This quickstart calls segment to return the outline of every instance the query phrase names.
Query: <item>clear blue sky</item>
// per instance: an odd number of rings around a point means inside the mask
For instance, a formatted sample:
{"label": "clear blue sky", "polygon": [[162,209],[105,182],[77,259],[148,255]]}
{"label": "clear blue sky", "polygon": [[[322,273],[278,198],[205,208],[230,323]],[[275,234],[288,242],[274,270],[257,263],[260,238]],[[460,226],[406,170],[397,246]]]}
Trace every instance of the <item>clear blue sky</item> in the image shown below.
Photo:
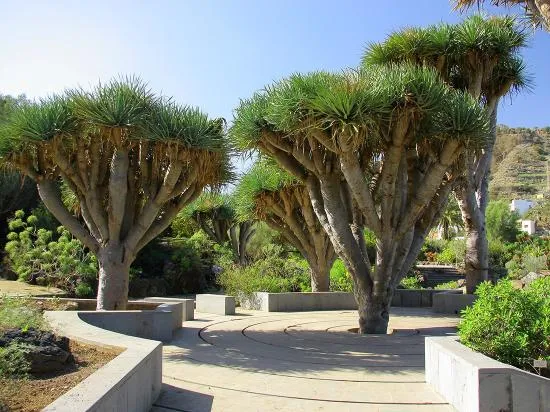
{"label": "clear blue sky", "polygon": [[[357,65],[367,42],[381,40],[393,30],[412,25],[426,25],[441,21],[454,22],[463,18],[446,0],[388,1],[269,0],[97,1],[0,1],[3,35],[0,44],[0,94],[24,94],[35,98],[78,85],[87,86],[120,74],[135,74],[147,81],[154,90],[175,97],[179,102],[198,106],[211,115],[232,119],[232,110],[240,101],[272,81],[294,72],[304,72],[321,69],[336,70]],[[524,56],[535,82],[533,90],[501,105],[499,122],[513,126],[550,126],[550,33],[537,32],[532,38]]]}

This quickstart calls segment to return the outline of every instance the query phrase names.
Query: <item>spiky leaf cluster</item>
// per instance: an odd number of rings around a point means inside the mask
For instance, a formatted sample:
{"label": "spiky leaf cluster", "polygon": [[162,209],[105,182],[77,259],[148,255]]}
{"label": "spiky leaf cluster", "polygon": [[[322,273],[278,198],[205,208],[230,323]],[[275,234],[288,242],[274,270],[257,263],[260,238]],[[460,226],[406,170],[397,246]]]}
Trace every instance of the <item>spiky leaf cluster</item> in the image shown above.
{"label": "spiky leaf cluster", "polygon": [[300,74],[293,75],[255,94],[251,99],[243,101],[236,111],[235,121],[230,133],[237,146],[245,150],[262,146],[262,137],[271,132],[286,136],[286,140],[292,144],[321,132],[330,137],[331,141],[323,143],[334,152],[351,145],[357,150],[366,148],[373,154],[382,151],[389,141],[392,127],[398,119],[404,115],[416,120],[415,138],[434,141],[452,138],[472,144],[484,140],[488,131],[487,119],[477,102],[465,93],[453,90],[443,83],[436,72],[430,68],[402,64],[385,66],[371,65],[360,70],[338,73],[316,72],[304,75]]}
{"label": "spiky leaf cluster", "polygon": [[299,185],[299,181],[276,165],[275,163],[267,159],[262,159],[256,162],[248,172],[242,176],[233,194],[233,203],[238,217],[242,220],[253,219],[265,216],[266,212],[265,207],[263,210],[260,198],[264,195],[271,196],[292,186]]}
{"label": "spiky leaf cluster", "polygon": [[432,67],[438,71],[444,80],[456,88],[466,90],[475,82],[475,77],[480,76],[481,95],[486,98],[500,97],[511,90],[517,90],[528,85],[529,79],[525,72],[525,68],[517,53],[527,42],[527,32],[518,26],[512,17],[497,17],[485,18],[479,15],[474,15],[455,25],[442,23],[424,28],[409,28],[393,33],[383,42],[370,44],[363,57],[363,65],[380,64],[393,64],[406,62],[418,65]]}

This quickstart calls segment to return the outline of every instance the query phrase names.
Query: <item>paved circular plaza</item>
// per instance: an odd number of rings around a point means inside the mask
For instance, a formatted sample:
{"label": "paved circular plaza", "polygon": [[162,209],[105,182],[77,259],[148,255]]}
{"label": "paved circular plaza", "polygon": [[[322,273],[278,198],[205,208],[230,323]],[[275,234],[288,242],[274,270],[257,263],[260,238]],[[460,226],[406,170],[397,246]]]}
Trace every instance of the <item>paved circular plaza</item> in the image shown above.
{"label": "paved circular plaza", "polygon": [[224,316],[196,313],[196,320],[185,322],[184,326],[164,348],[163,373],[163,392],[155,404],[153,412],[182,411],[412,411],[453,411],[424,381],[424,337],[454,334],[457,318],[437,315],[426,309],[406,308],[392,308],[390,327],[392,334],[361,336],[348,331],[357,326],[357,311],[342,311],[275,313],[240,311],[234,316]]}

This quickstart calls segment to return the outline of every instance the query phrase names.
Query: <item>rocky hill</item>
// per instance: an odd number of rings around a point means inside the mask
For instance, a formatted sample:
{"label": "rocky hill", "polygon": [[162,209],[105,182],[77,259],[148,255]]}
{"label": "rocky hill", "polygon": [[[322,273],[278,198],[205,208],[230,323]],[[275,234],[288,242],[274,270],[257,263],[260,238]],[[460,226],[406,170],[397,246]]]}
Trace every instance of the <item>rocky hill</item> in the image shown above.
{"label": "rocky hill", "polygon": [[550,127],[539,129],[517,128],[510,128],[506,126],[498,126],[492,168],[492,175],[489,188],[492,199],[532,198],[537,194],[541,194],[548,191],[548,171],[550,159]]}

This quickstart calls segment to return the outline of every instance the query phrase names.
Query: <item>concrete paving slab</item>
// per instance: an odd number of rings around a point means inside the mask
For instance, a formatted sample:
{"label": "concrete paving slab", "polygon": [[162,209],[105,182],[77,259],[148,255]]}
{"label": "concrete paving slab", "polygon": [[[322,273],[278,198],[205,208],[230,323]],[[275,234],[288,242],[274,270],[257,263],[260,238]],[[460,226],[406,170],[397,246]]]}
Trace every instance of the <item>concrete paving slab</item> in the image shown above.
{"label": "concrete paving slab", "polygon": [[457,317],[432,314],[429,309],[413,308],[393,308],[390,326],[393,334],[362,336],[349,332],[357,323],[355,311],[292,312],[272,313],[239,310],[235,316],[220,316],[196,312],[195,321],[184,322],[183,327],[164,348],[163,363],[163,391],[151,410],[155,412],[178,411],[382,411],[386,412],[409,411],[450,411],[454,409],[424,382],[424,336],[443,336],[455,333]]}

